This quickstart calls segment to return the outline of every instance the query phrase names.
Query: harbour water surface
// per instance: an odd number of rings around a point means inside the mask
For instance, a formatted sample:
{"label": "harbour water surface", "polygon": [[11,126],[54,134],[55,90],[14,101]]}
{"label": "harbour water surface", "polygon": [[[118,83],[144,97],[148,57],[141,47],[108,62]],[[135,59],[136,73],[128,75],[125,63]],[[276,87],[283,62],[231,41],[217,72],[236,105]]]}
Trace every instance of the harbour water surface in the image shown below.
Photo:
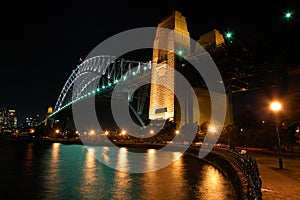
{"label": "harbour water surface", "polygon": [[[156,171],[144,173],[127,173],[115,170],[103,164],[95,158],[92,154],[88,152],[86,147],[82,145],[66,145],[58,143],[48,144],[24,142],[14,141],[15,142],[0,141],[0,199],[106,199],[118,199],[122,200],[131,199],[137,200],[182,199],[203,199],[207,200],[218,199],[234,199],[233,188],[230,182],[222,173],[212,166],[198,159],[186,155],[182,156],[175,162],[166,167]],[[146,166],[160,161],[152,161],[146,160]],[[124,151],[124,149],[113,149],[116,151]],[[102,147],[107,149],[117,147]],[[107,155],[109,159],[109,150]]]}

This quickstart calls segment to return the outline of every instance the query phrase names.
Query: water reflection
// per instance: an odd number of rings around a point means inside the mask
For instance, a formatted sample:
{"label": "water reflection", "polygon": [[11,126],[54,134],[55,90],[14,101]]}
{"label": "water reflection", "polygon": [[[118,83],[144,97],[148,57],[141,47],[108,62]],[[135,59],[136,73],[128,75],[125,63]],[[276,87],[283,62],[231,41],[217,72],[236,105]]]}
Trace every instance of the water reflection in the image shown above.
{"label": "water reflection", "polygon": [[[157,156],[158,150],[151,149],[144,153],[144,160],[138,160],[143,163],[134,163],[134,159],[129,159],[128,149],[122,148],[103,147],[99,148],[86,148],[79,145],[66,145],[55,143],[50,145],[29,145],[17,147],[14,145],[7,147],[0,146],[0,151],[4,152],[22,152],[23,159],[15,159],[10,161],[11,153],[6,158],[3,153],[0,157],[0,176],[3,183],[1,186],[5,189],[0,198],[7,199],[22,199],[21,197],[11,198],[13,195],[9,192],[7,188],[13,188],[22,194],[23,199],[120,199],[124,200],[129,199],[147,200],[166,199],[182,200],[189,199],[233,199],[232,187],[229,181],[217,169],[198,159],[187,156],[182,156],[178,153],[170,152]],[[95,157],[101,156],[119,168],[133,168],[137,165],[143,166],[146,169],[152,169],[160,162],[164,162],[160,156],[177,159],[177,161],[166,167],[159,170],[146,173],[127,173],[115,170],[99,162]],[[16,166],[23,167],[22,172],[26,171],[25,168],[32,169],[31,175],[23,173],[19,173]],[[26,161],[26,165],[24,165],[24,156]]]}
{"label": "water reflection", "polygon": [[117,158],[116,169],[120,171],[127,171],[128,167],[128,150],[124,147],[120,148],[119,147]]}
{"label": "water reflection", "polygon": [[[178,152],[174,152],[173,155],[176,161],[172,164],[171,177],[172,175],[173,183],[176,183],[176,187],[173,187],[173,191],[171,195],[170,193],[171,199],[188,199],[185,197],[186,193],[181,191],[184,191],[188,186],[189,188],[188,183],[185,179],[185,173],[183,159],[179,159],[182,154]],[[167,191],[167,188],[166,189]]]}
{"label": "water reflection", "polygon": [[210,165],[205,165],[203,169],[205,171],[203,179],[203,181],[199,190],[200,190],[205,199],[210,200],[226,199],[228,198],[227,195],[229,195],[228,187],[228,183],[227,181],[221,173],[215,168]]}
{"label": "water reflection", "polygon": [[145,166],[148,168],[144,171],[148,171],[155,168],[155,163],[157,162],[156,159],[156,155],[155,155],[157,150],[153,149],[148,149],[147,151],[146,158],[146,162]]}
{"label": "water reflection", "polygon": [[114,184],[113,195],[115,198],[116,199],[130,199],[129,194],[128,196],[128,191],[131,186],[131,178],[129,173],[123,172],[122,171],[128,167],[128,156],[127,158],[128,150],[125,148],[120,148],[118,152],[117,163],[116,167],[117,167],[118,170],[122,170],[120,171],[116,171],[114,179]]}
{"label": "water reflection", "polygon": [[24,171],[25,169],[25,172],[27,175],[32,173],[33,159],[33,145],[31,142],[27,147],[25,158],[24,163],[25,167]]}
{"label": "water reflection", "polygon": [[59,195],[59,190],[60,178],[61,178],[59,173],[60,171],[60,143],[53,143],[50,150],[51,150],[51,155],[49,160],[46,160],[47,163],[45,163],[48,167],[46,171],[45,178],[45,184],[47,187],[48,191],[50,195],[53,195],[53,199],[54,198]]}
{"label": "water reflection", "polygon": [[108,154],[109,150],[109,147],[103,147],[103,150],[101,154],[104,160],[104,162],[110,164],[110,158]]}
{"label": "water reflection", "polygon": [[85,184],[93,185],[96,181],[96,164],[96,160],[94,156],[95,154],[95,149],[93,148],[87,148],[87,150],[85,160],[85,165],[83,169],[83,173],[82,173],[84,177],[83,177]]}

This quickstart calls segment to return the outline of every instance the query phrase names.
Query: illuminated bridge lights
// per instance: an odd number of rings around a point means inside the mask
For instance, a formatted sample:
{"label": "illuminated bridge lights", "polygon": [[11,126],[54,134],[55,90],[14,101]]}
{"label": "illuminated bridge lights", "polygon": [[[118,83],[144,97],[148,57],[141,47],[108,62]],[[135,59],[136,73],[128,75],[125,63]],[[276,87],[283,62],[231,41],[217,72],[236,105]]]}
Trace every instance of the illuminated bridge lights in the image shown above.
{"label": "illuminated bridge lights", "polygon": [[[98,95],[112,88],[117,84],[122,81],[126,81],[132,77],[135,78],[139,74],[147,72],[152,68],[151,61],[147,63],[143,63],[135,61],[124,61],[124,60],[116,62],[114,56],[96,56],[85,61],[80,64],[72,73],[65,84],[60,94],[55,106],[54,111],[49,117],[52,117],[59,112],[71,105],[78,102],[91,97],[97,94]],[[106,80],[112,80],[105,83],[103,83],[95,89],[88,90],[89,86],[97,84],[96,81],[100,81],[101,78],[106,76]],[[80,88],[74,90],[72,87],[78,78],[81,77],[83,82],[84,87]],[[84,78],[84,74],[89,72],[91,70],[98,73],[98,77],[92,79]],[[68,98],[66,98],[72,96],[72,100]]]}
{"label": "illuminated bridge lights", "polygon": [[288,11],[284,13],[284,18],[287,20],[289,20],[293,18],[293,12],[292,11]]}

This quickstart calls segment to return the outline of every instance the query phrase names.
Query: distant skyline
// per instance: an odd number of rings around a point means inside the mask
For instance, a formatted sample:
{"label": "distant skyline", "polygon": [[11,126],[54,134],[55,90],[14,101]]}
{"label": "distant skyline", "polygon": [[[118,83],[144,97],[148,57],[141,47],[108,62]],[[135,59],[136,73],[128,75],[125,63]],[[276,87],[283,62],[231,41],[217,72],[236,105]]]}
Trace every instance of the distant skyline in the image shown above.
{"label": "distant skyline", "polygon": [[[243,42],[252,52],[262,56],[267,60],[279,58],[283,51],[286,55],[281,57],[292,61],[289,65],[299,65],[299,39],[300,32],[299,28],[300,8],[299,2],[291,0],[280,0],[263,4],[256,0],[235,2],[229,1],[203,1],[202,6],[197,5],[202,2],[188,3],[184,1],[90,1],[77,1],[63,2],[55,1],[25,2],[12,2],[5,8],[6,12],[1,13],[1,18],[3,34],[1,38],[1,53],[2,59],[0,71],[0,80],[1,90],[0,107],[5,107],[16,110],[21,122],[28,116],[33,116],[37,114],[44,116],[48,106],[54,106],[61,90],[68,77],[79,62],[80,58],[84,58],[94,47],[110,36],[129,29],[141,27],[155,26],[173,11],[177,10],[186,17],[189,33],[194,40],[198,40],[199,36],[215,28],[223,32],[232,31],[235,39]],[[294,18],[289,22],[283,19],[283,13],[289,10],[294,11]]]}

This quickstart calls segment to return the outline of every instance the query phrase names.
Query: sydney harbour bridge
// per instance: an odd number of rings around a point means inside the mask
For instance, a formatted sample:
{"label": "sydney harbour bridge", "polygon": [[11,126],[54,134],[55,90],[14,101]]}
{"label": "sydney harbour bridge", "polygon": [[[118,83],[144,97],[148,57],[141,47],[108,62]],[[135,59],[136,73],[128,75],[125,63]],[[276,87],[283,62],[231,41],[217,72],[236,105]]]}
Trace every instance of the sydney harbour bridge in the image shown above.
{"label": "sydney harbour bridge", "polygon": [[[130,103],[129,107],[131,115],[140,126],[145,126],[148,120],[163,119],[167,119],[176,120],[178,111],[176,99],[173,94],[165,88],[148,84],[134,90],[128,89],[128,85],[133,85],[146,79],[150,80],[156,78],[164,80],[170,80],[175,79],[167,73],[161,76],[162,71],[157,71],[165,65],[170,66],[180,72],[190,83],[196,92],[198,101],[201,107],[210,107],[209,95],[205,82],[199,74],[188,61],[189,59],[200,60],[205,57],[209,57],[215,62],[222,77],[220,83],[224,84],[227,96],[227,107],[225,123],[230,123],[232,120],[232,112],[231,95],[235,93],[261,89],[263,85],[263,76],[264,72],[267,68],[264,63],[258,60],[240,44],[224,37],[218,30],[214,30],[204,35],[197,41],[207,52],[191,50],[190,42],[186,40],[189,35],[185,18],[182,14],[176,11],[158,24],[158,28],[166,28],[174,30],[183,35],[170,42],[175,52],[168,52],[155,48],[156,44],[164,42],[161,36],[161,33],[157,33],[154,43],[152,61],[144,62],[138,60],[134,61],[112,55],[98,55],[85,60],[76,67],[72,72],[62,89],[52,112],[47,114],[47,121],[64,123],[72,117],[72,105],[81,103],[95,97],[96,108],[99,112],[99,116],[113,120],[111,114],[107,114],[110,107],[110,99],[115,87],[121,88],[122,95],[127,97]],[[210,111],[204,109],[201,120],[194,120],[193,114],[183,113],[186,123],[197,121],[199,125],[204,121],[209,121]]]}

